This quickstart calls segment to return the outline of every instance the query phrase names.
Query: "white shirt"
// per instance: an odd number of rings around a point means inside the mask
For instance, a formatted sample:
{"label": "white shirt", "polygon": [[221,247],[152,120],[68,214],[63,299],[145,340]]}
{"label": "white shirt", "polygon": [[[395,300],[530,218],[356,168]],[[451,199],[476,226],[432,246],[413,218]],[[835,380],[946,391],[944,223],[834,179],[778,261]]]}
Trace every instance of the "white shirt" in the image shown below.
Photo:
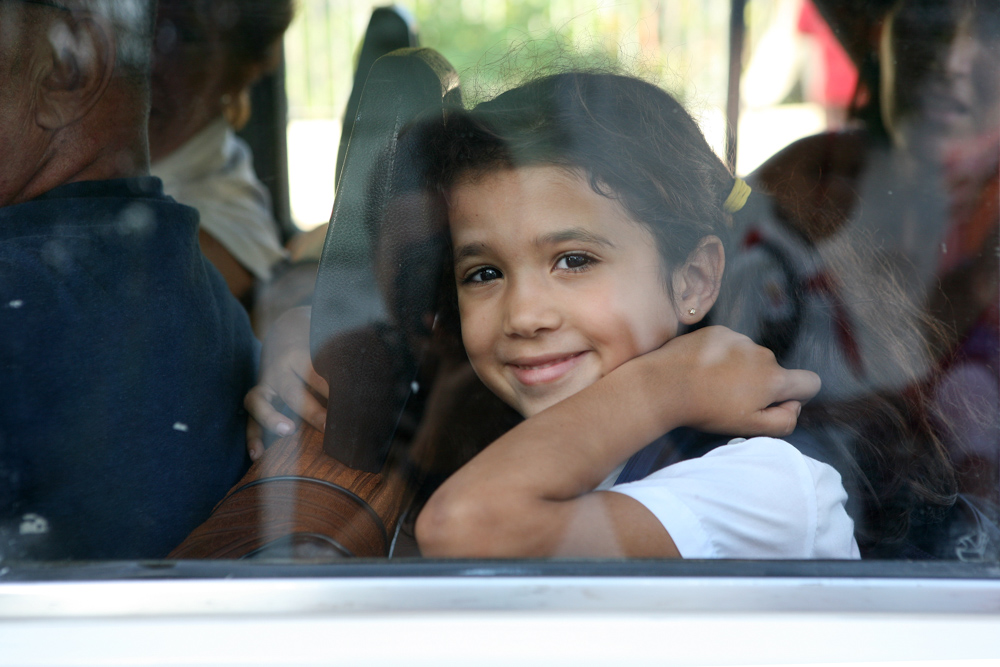
{"label": "white shirt", "polygon": [[272,215],[270,195],[253,170],[251,151],[244,141],[238,138],[223,118],[219,118],[171,154],[151,166],[151,174],[162,179],[165,193],[174,197],[179,202],[199,210],[201,227],[227,249],[241,265],[262,280],[270,279],[272,266],[286,255],[280,240],[278,227]]}
{"label": "white shirt", "polygon": [[676,463],[653,473],[642,480],[615,486],[609,490],[634,498],[658,518],[684,558],[795,559],[859,559],[860,553],[853,532],[854,526],[845,509],[847,498],[840,476],[832,467],[801,454],[795,447],[779,439],[758,437],[747,440],[736,439],[698,458]]}

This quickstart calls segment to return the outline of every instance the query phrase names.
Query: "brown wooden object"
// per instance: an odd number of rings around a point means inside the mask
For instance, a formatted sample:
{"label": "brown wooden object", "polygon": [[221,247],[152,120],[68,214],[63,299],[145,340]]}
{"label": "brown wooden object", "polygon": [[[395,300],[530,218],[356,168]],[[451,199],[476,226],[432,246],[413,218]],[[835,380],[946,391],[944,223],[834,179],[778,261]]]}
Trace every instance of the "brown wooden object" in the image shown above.
{"label": "brown wooden object", "polygon": [[[216,507],[211,516],[169,555],[173,558],[276,558],[387,557],[399,516],[416,491],[403,473],[391,472],[394,459],[410,460],[406,452],[422,423],[423,405],[435,374],[427,367],[421,377],[421,363],[432,366],[425,351],[439,304],[438,290],[446,245],[444,238],[446,220],[443,197],[426,183],[429,154],[422,133],[443,128],[445,109],[461,104],[458,75],[441,55],[429,49],[402,49],[378,59],[368,73],[353,127],[315,287],[310,336],[313,364],[330,383],[326,434],[304,427],[295,435],[275,443]],[[434,463],[437,439],[420,449]],[[447,431],[452,421],[438,417],[439,430]],[[358,269],[370,274],[370,284],[358,279]],[[344,302],[366,306],[344,309]],[[448,462],[462,457],[439,457]]]}
{"label": "brown wooden object", "polygon": [[323,452],[323,434],[304,424],[296,433],[275,443],[218,504],[210,517],[167,557],[172,559],[282,558],[385,557],[400,514],[408,497],[405,477],[395,472],[369,473],[349,468]]}

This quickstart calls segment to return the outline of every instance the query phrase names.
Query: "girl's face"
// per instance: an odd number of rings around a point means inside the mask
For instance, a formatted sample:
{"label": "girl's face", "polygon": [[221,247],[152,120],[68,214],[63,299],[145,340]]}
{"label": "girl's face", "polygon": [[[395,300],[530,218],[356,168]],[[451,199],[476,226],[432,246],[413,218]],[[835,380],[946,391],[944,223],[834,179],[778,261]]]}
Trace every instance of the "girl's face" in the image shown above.
{"label": "girl's face", "polygon": [[557,167],[541,166],[496,171],[462,181],[451,190],[449,221],[455,255],[455,269],[463,340],[470,362],[482,381],[504,401],[527,418],[582,390],[628,360],[658,348],[677,334],[679,319],[664,283],[664,267],[650,231],[634,221],[613,201],[594,192],[585,179]]}

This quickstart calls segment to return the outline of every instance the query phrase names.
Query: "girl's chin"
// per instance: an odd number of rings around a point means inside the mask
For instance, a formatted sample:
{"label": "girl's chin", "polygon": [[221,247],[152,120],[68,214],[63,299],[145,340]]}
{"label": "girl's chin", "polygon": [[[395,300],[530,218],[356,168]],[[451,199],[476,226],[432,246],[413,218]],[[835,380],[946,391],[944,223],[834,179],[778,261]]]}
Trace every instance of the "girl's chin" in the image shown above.
{"label": "girl's chin", "polygon": [[527,396],[521,395],[513,406],[523,417],[528,418],[538,414],[551,407],[574,395],[585,387],[570,388],[565,387],[560,390],[554,389],[546,395],[540,396]]}

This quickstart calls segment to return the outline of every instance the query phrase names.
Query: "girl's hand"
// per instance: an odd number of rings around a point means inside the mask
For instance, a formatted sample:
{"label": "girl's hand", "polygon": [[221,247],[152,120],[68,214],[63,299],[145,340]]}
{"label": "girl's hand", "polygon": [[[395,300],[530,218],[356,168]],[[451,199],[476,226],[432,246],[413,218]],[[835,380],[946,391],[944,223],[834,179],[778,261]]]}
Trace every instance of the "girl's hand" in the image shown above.
{"label": "girl's hand", "polygon": [[288,310],[275,323],[263,344],[259,382],[245,397],[244,404],[250,415],[247,431],[247,449],[252,461],[256,461],[264,453],[263,436],[264,430],[283,436],[292,433],[297,426],[274,406],[280,401],[321,433],[325,428],[326,410],[321,401],[329,397],[329,386],[326,380],[316,372],[312,365],[309,341],[311,310],[308,306]]}
{"label": "girl's hand", "polygon": [[[644,367],[644,377],[653,384],[646,386],[651,404],[649,408],[667,419],[666,425],[684,425],[704,431],[723,434],[783,436],[793,432],[802,404],[820,392],[820,376],[810,371],[785,369],[778,365],[771,350],[755,344],[747,337],[720,326],[711,326],[673,339],[660,348],[624,364],[622,369],[634,364]],[[669,397],[669,405],[662,402],[664,396]]]}
{"label": "girl's hand", "polygon": [[724,327],[710,327],[677,337],[658,349],[624,363],[599,381],[521,423],[491,444],[440,486],[418,517],[415,534],[425,556],[494,557],[596,556],[675,557],[680,553],[661,523],[642,505],[620,494],[591,491],[618,465],[647,444],[680,425],[712,432],[741,435],[785,435],[793,429],[802,403],[820,391],[819,377],[813,372],[781,369],[770,351]]}

